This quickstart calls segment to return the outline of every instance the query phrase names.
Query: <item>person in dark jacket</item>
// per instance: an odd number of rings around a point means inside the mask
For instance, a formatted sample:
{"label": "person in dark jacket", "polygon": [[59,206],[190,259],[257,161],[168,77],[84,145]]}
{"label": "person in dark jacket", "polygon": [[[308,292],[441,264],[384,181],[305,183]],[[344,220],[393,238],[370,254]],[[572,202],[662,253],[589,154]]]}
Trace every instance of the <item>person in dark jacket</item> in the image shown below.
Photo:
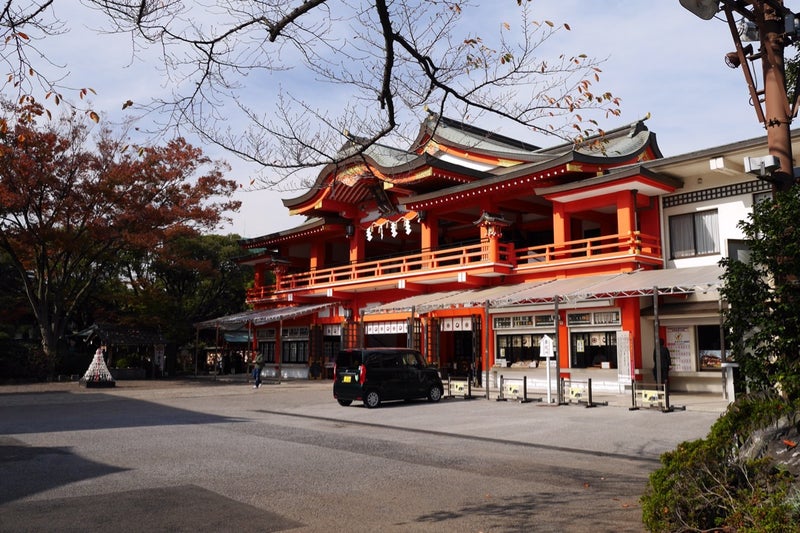
{"label": "person in dark jacket", "polygon": [[658,383],[659,353],[660,355],[661,383],[668,384],[669,372],[671,364],[671,358],[669,350],[666,345],[665,341],[662,337],[659,341],[659,346],[658,351],[654,350],[653,361],[654,362],[653,371],[654,378]]}
{"label": "person in dark jacket", "polygon": [[261,372],[265,364],[265,359],[263,353],[259,353],[255,361],[253,372],[254,386],[252,387],[256,389],[260,387],[262,381],[261,378]]}

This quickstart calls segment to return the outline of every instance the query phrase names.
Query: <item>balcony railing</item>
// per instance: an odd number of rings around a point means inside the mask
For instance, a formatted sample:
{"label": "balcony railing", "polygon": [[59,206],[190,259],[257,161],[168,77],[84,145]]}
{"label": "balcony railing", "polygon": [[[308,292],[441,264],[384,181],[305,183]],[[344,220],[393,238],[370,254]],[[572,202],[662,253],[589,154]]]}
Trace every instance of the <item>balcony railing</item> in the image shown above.
{"label": "balcony railing", "polygon": [[515,251],[515,266],[519,267],[527,263],[550,263],[568,261],[583,257],[605,257],[643,254],[649,256],[661,257],[661,250],[659,240],[655,237],[635,232],[626,235],[622,234],[596,237],[566,242],[562,244],[553,244],[523,248]]}
{"label": "balcony railing", "polygon": [[377,281],[382,278],[402,276],[407,277],[430,275],[438,271],[485,268],[494,265],[502,268],[523,271],[573,262],[617,257],[644,256],[661,258],[660,241],[655,237],[633,232],[629,234],[621,234],[570,241],[560,244],[553,244],[515,249],[513,244],[488,241],[451,248],[426,251],[405,255],[283,275],[275,285],[250,289],[247,294],[247,301],[269,300],[278,292],[290,292],[322,286],[334,287],[338,285]]}

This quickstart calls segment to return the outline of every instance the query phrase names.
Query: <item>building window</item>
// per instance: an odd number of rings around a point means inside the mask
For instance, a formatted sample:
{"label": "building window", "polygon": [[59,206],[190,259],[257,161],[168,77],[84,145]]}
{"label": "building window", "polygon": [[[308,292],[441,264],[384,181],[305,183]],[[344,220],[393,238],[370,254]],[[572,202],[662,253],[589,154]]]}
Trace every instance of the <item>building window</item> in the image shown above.
{"label": "building window", "polygon": [[750,259],[750,249],[746,241],[742,240],[728,240],[728,256],[730,259],[746,263],[749,263]]}
{"label": "building window", "polygon": [[497,316],[493,318],[494,329],[519,329],[524,330],[536,328],[552,328],[555,323],[554,315],[549,314],[547,315],[529,315]]}
{"label": "building window", "polygon": [[767,200],[771,200],[773,196],[772,191],[765,192],[753,193],[753,206],[759,203]]}
{"label": "building window", "polygon": [[266,363],[275,363],[275,340],[266,342],[259,342],[259,348],[262,354],[264,354]]}
{"label": "building window", "polygon": [[494,317],[494,329],[510,329],[512,321],[510,316],[503,317]]}
{"label": "building window", "polygon": [[[538,367],[540,360],[540,348],[541,340],[544,335],[540,334],[521,334],[517,335],[498,335],[496,340],[497,344],[497,352],[500,359],[505,359],[508,365],[512,365],[526,367]],[[550,334],[551,339],[554,335]]]}
{"label": "building window", "polygon": [[284,341],[282,344],[282,362],[291,364],[308,363],[308,341]]}
{"label": "building window", "polygon": [[570,344],[571,354],[570,364],[572,368],[586,368],[590,367],[607,368],[616,368],[617,364],[617,351],[616,332],[570,332]]}
{"label": "building window", "polygon": [[620,315],[619,311],[610,311],[608,312],[595,312],[593,318],[593,323],[599,325],[620,325]]}
{"label": "building window", "polygon": [[592,315],[588,311],[583,313],[567,313],[567,321],[568,325],[572,326],[577,325],[586,325],[592,323]]}
{"label": "building window", "polygon": [[529,315],[523,315],[521,316],[516,316],[512,317],[512,324],[514,328],[529,328],[533,326],[533,317]]}
{"label": "building window", "polygon": [[[701,325],[697,327],[698,352],[699,358],[699,370],[720,370],[722,359],[720,328],[718,325]],[[727,345],[725,349],[730,349]]]}
{"label": "building window", "polygon": [[673,216],[669,217],[670,249],[672,258],[680,258],[719,253],[718,210],[710,210],[699,212]]}

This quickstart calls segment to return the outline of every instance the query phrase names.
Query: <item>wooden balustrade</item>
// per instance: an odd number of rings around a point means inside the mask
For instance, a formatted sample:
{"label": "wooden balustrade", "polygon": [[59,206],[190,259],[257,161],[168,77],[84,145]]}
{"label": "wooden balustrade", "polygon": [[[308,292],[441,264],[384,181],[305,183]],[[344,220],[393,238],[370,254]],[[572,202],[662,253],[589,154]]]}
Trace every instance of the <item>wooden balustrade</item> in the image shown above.
{"label": "wooden balustrade", "polygon": [[639,232],[631,232],[630,234],[602,236],[565,242],[561,244],[552,244],[516,249],[514,253],[516,267],[534,263],[551,263],[585,257],[609,257],[636,254],[643,254],[660,258],[661,250],[659,241],[655,236],[643,235]]}
{"label": "wooden balustrade", "polygon": [[262,301],[270,299],[277,291],[299,290],[316,286],[373,281],[387,276],[400,275],[416,276],[439,269],[474,268],[489,264],[490,248],[493,244],[498,246],[498,262],[516,268],[536,268],[542,266],[552,266],[560,262],[580,260],[580,258],[611,258],[617,256],[643,255],[654,257],[661,257],[661,247],[658,237],[632,232],[628,234],[617,234],[570,241],[560,244],[552,244],[515,249],[512,244],[488,241],[451,248],[423,251],[418,253],[284,275],[278,286],[258,287],[248,290],[247,301]]}

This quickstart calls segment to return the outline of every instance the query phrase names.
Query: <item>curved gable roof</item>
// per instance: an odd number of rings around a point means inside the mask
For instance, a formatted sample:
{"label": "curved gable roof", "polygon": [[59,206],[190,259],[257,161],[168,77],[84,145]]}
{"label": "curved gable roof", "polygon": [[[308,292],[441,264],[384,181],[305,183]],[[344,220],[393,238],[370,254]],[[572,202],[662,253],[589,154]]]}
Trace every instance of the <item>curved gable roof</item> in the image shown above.
{"label": "curved gable roof", "polygon": [[531,153],[537,151],[540,147],[448,118],[429,113],[428,117],[421,124],[419,133],[412,146],[412,150],[422,151],[432,142],[470,152],[505,158],[519,157],[523,159],[530,157]]}
{"label": "curved gable roof", "polygon": [[[358,138],[352,137],[340,150],[343,161],[326,165],[308,191],[299,197],[283,200],[283,204],[295,214],[301,213],[319,216],[328,213],[347,214],[360,201],[376,199],[376,189],[395,189],[392,195],[405,197],[396,201],[405,205],[415,200],[446,196],[460,190],[474,190],[500,182],[525,176],[537,176],[536,181],[546,177],[572,175],[573,181],[609,168],[662,158],[654,133],[650,132],[642,120],[587,139],[581,145],[568,142],[548,148],[541,148],[430,113],[422,124],[414,145],[418,151],[400,149],[379,144],[363,147]],[[447,151],[451,148],[456,151],[453,155]],[[476,165],[469,165],[473,157]]]}
{"label": "curved gable roof", "polygon": [[561,156],[568,153],[574,153],[574,161],[589,162],[601,162],[605,164],[611,164],[626,160],[639,155],[650,149],[652,153],[647,159],[657,159],[663,156],[657,145],[655,134],[648,129],[642,119],[628,125],[613,129],[600,135],[593,136],[578,144],[569,142],[537,151],[537,155],[544,155]]}
{"label": "curved gable roof", "polygon": [[537,160],[508,167],[498,168],[491,172],[491,176],[477,182],[466,183],[442,190],[411,196],[403,204],[409,208],[415,208],[424,202],[467,193],[478,194],[481,190],[499,186],[522,178],[526,183],[553,186],[558,183],[553,180],[570,181],[583,180],[607,169],[630,164],[634,164],[662,157],[655,138],[655,134],[649,131],[641,120],[628,126],[615,129],[607,133],[602,137],[594,137],[578,147],[572,143],[565,143],[555,147],[538,150],[535,154]]}
{"label": "curved gable roof", "polygon": [[[353,203],[370,196],[368,189],[376,185],[383,186],[384,182],[391,186],[401,184],[405,187],[418,187],[421,182],[433,182],[427,189],[436,189],[480,179],[484,176],[482,172],[440,159],[427,153],[420,154],[378,144],[374,144],[361,151],[356,142],[350,141],[341,150],[344,156],[349,152],[353,153],[342,162],[328,164],[320,172],[315,182],[306,193],[298,197],[283,200],[284,206],[296,212],[306,212],[325,198]],[[342,188],[353,189],[339,199],[335,197]]]}

